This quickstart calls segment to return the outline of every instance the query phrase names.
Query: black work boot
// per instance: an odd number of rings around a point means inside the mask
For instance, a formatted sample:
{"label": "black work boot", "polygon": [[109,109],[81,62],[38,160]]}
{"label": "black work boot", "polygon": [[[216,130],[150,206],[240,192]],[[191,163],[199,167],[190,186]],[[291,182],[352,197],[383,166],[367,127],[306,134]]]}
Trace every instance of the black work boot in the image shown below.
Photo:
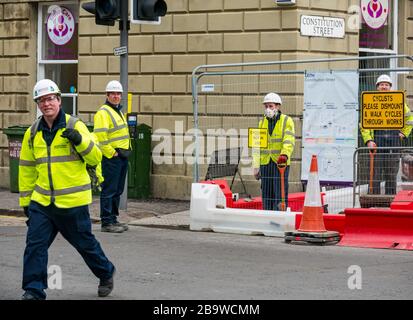
{"label": "black work boot", "polygon": [[45,300],[41,298],[40,298],[29,291],[27,291],[22,295],[21,300]]}
{"label": "black work boot", "polygon": [[114,223],[115,226],[119,226],[123,228],[124,231],[126,231],[130,228],[128,228],[128,224],[127,223],[123,223],[118,222]]}
{"label": "black work boot", "polygon": [[100,282],[98,288],[98,296],[101,297],[105,297],[109,295],[112,291],[114,287],[114,279],[113,279],[115,272],[114,272],[111,278],[110,278],[106,280],[100,280]]}
{"label": "black work boot", "polygon": [[121,226],[116,224],[109,224],[107,225],[102,225],[101,227],[101,231],[104,232],[117,233],[121,233],[125,231],[124,227]]}

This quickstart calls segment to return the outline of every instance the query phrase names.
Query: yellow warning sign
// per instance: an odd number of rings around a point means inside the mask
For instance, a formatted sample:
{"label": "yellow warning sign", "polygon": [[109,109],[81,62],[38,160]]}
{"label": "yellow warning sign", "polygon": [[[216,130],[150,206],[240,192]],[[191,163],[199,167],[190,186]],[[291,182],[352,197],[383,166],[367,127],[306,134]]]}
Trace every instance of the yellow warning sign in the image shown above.
{"label": "yellow warning sign", "polygon": [[268,146],[268,130],[265,128],[249,128],[248,131],[248,147],[251,148],[267,148]]}
{"label": "yellow warning sign", "polygon": [[367,91],[362,93],[362,119],[361,124],[363,129],[402,129],[404,126],[404,109],[405,99],[403,91]]}

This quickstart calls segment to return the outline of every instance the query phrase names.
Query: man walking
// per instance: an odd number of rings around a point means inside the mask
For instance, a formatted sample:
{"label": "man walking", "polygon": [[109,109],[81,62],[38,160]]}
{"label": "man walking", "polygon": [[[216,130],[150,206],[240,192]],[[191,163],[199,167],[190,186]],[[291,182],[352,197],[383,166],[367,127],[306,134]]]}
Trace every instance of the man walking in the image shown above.
{"label": "man walking", "polygon": [[57,85],[51,80],[45,79],[37,82],[33,90],[33,98],[43,115],[26,131],[23,139],[19,165],[19,185],[20,197],[19,202],[28,218],[27,224],[28,228],[24,255],[23,278],[23,300],[42,300],[46,298],[48,253],[48,249],[54,240],[58,232],[79,252],[90,269],[100,281],[97,294],[101,297],[107,296],[113,289],[113,276],[116,268],[106,257],[99,243],[92,233],[88,205],[92,202],[91,183],[86,167],[87,164],[94,166],[101,161],[102,153],[95,143],[85,124],[76,118],[65,114],[61,107],[61,94]]}
{"label": "man walking", "polygon": [[127,224],[120,223],[117,218],[119,214],[120,197],[124,189],[128,165],[128,157],[130,153],[130,137],[127,123],[121,109],[120,103],[123,91],[122,85],[119,81],[113,80],[106,85],[106,101],[97,112],[94,117],[94,132],[99,142],[103,154],[102,165],[102,172],[104,179],[100,199],[101,231],[106,232],[121,233],[129,229]]}

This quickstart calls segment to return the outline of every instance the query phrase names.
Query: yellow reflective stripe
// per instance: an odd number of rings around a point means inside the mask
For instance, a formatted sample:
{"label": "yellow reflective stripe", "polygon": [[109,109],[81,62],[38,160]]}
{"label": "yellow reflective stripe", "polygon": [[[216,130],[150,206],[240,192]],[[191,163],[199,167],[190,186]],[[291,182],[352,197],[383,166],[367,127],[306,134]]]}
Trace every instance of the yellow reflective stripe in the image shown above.
{"label": "yellow reflective stripe", "polygon": [[[58,156],[50,157],[50,161],[51,163],[66,162],[76,161],[80,160],[78,156],[74,154],[73,154],[69,156]],[[36,164],[48,163],[48,157],[44,157],[40,158],[37,158],[36,160]]]}
{"label": "yellow reflective stripe", "polygon": [[19,165],[22,166],[36,166],[36,162],[35,161],[31,161],[25,160],[20,159],[19,161]]}
{"label": "yellow reflective stripe", "polygon": [[27,197],[32,195],[33,191],[20,191],[20,197]]}
{"label": "yellow reflective stripe", "polygon": [[111,143],[112,142],[122,140],[129,140],[129,136],[120,136],[122,137],[118,137],[110,139],[106,141],[101,141],[100,144],[102,145],[106,145]]}
{"label": "yellow reflective stripe", "polygon": [[295,133],[288,130],[286,130],[285,133],[286,134],[288,135],[295,136]]}
{"label": "yellow reflective stripe", "polygon": [[294,145],[294,143],[293,142],[289,140],[285,140],[283,143],[283,144],[287,144]]}
{"label": "yellow reflective stripe", "polygon": [[[89,182],[88,184],[80,186],[71,187],[63,189],[58,190],[54,190],[54,196],[57,196],[70,194],[78,192],[86,191],[91,190],[91,186]],[[37,185],[36,185],[34,189],[37,192],[43,195],[50,196],[51,196],[53,191],[44,189]]]}
{"label": "yellow reflective stripe", "polygon": [[[102,110],[106,111],[109,115],[112,121],[114,127],[113,129],[109,129],[109,131],[111,130],[116,131],[126,127],[126,124],[118,125],[113,115],[112,116],[112,112],[107,109],[108,108],[103,107],[99,109]],[[123,121],[125,121],[122,115],[122,113],[123,112],[119,111],[120,112],[120,116]]]}
{"label": "yellow reflective stripe", "polygon": [[80,154],[80,155],[84,157],[85,156],[90,153],[94,146],[94,142],[92,141],[91,140],[88,146],[84,151],[78,153]]}
{"label": "yellow reflective stripe", "polygon": [[265,155],[270,154],[278,154],[282,151],[280,150],[261,150],[260,153]]}
{"label": "yellow reflective stripe", "polygon": [[288,116],[285,116],[284,119],[282,127],[282,136],[281,140],[285,139],[284,138],[286,125],[287,124]]}
{"label": "yellow reflective stripe", "polygon": [[104,132],[112,133],[121,129],[127,128],[127,125],[126,124],[122,124],[122,125],[117,126],[111,129],[106,128],[102,128],[94,129],[94,131],[95,133]]}
{"label": "yellow reflective stripe", "polygon": [[270,137],[269,142],[272,143],[282,142],[282,140],[277,138],[271,138]]}

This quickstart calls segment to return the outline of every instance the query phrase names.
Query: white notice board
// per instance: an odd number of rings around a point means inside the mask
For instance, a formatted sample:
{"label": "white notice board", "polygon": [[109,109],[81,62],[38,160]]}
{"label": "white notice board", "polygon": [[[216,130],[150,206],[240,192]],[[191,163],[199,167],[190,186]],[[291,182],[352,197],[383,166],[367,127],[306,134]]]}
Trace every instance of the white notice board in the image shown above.
{"label": "white notice board", "polygon": [[318,155],[318,170],[320,182],[329,183],[339,182],[344,183],[353,182],[353,154],[358,145],[358,128],[359,122],[358,117],[358,90],[359,76],[356,71],[346,72],[331,72],[306,72],[304,84],[304,103],[302,137],[302,155],[301,180],[307,181],[312,154]]}

